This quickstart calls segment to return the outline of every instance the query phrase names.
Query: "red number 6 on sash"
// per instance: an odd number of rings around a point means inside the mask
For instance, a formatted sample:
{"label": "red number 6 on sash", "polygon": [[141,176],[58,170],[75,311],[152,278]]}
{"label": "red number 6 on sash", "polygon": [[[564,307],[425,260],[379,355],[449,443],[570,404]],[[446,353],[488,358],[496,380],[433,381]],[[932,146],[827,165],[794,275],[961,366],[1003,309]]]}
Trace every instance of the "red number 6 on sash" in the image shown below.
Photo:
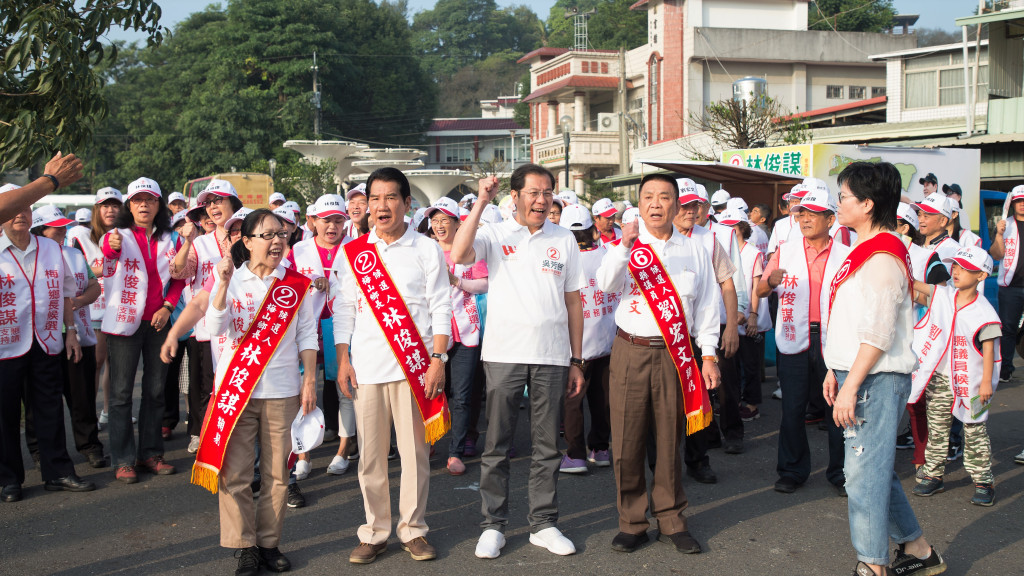
{"label": "red number 6 on sash", "polygon": [[645,268],[649,266],[653,259],[650,251],[646,248],[638,248],[633,250],[630,257],[633,264],[636,268]]}

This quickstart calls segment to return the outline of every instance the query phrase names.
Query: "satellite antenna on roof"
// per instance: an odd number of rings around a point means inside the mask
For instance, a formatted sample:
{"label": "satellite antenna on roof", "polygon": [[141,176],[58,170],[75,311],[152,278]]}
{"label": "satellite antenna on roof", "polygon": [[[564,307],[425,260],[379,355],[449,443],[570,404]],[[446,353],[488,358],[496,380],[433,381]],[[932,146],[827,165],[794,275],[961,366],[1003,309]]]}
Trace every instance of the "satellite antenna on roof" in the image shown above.
{"label": "satellite antenna on roof", "polygon": [[578,7],[571,7],[565,14],[566,19],[571,18],[574,20],[574,45],[573,50],[578,51],[585,51],[588,47],[588,26],[587,22],[591,16],[596,13],[596,8],[580,13]]}

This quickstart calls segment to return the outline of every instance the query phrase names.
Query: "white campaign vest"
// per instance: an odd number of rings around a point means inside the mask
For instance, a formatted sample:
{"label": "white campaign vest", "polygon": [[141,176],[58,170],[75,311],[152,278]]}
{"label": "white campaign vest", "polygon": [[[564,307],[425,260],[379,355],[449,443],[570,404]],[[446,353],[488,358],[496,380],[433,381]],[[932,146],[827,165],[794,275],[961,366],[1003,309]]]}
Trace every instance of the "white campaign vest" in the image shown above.
{"label": "white campaign vest", "polygon": [[856,232],[851,229],[836,222],[830,229],[830,236],[835,240],[846,246],[852,246],[856,241],[857,236]]}
{"label": "white campaign vest", "polygon": [[[700,226],[694,226],[691,230],[690,238],[699,241],[713,262],[714,256],[714,249],[716,242],[716,235],[707,228]],[[720,324],[726,324],[727,314],[724,305],[724,300],[720,297],[720,307],[719,318]],[[715,283],[718,284],[717,277]],[[712,264],[712,271],[714,272]]]}
{"label": "white campaign vest", "polygon": [[[809,301],[810,297],[810,272],[802,242],[791,241],[779,247],[778,269],[786,270],[784,281],[773,289],[780,297],[775,329],[776,346],[781,353],[792,355],[808,350],[810,343]],[[832,240],[830,246],[819,296],[819,313],[827,316],[829,305],[829,288],[832,280],[851,249],[837,241]],[[823,319],[819,322],[821,339],[820,346],[824,347],[827,322]]]}
{"label": "white campaign vest", "polygon": [[[91,231],[83,226],[78,226],[70,230],[68,235],[72,240],[76,240],[84,252],[88,265],[93,268],[102,268],[104,259],[102,251],[99,246],[92,242],[91,237]],[[105,284],[103,278],[97,275],[97,279],[101,289],[100,296],[90,306],[90,318],[94,321],[102,321],[106,306]]]}
{"label": "white campaign vest", "polygon": [[757,249],[763,254],[767,254],[767,251],[769,243],[769,239],[766,233],[757,225],[750,224],[751,230],[751,235],[748,241],[753,243]]}
{"label": "white campaign vest", "polygon": [[[739,248],[738,236],[733,228],[712,222],[710,228],[720,246],[726,250],[730,260],[734,264],[736,271],[733,276],[734,286],[737,296],[737,307],[739,313],[745,315],[749,307],[750,295],[748,287],[749,281],[742,260]],[[723,298],[720,310],[722,318],[726,318]]]}
{"label": "white campaign vest", "polygon": [[[457,330],[461,344],[468,347],[477,347],[480,343],[480,335],[481,331],[479,310],[476,301],[476,296],[454,286],[450,286],[450,297],[452,309],[454,329]],[[452,274],[459,278],[468,278],[472,266],[456,264],[451,269]],[[454,331],[453,336],[450,340],[450,347],[454,342]]]}
{"label": "white campaign vest", "polygon": [[[295,244],[292,249],[291,259],[295,264],[295,270],[301,274],[312,280],[326,276],[314,237]],[[327,293],[318,291],[311,284],[309,295],[316,318],[320,318],[323,308],[327,301]],[[345,257],[339,248],[335,258]]]}
{"label": "white campaign vest", "polygon": [[619,299],[619,294],[607,294],[598,287],[596,279],[597,271],[607,251],[603,245],[593,249],[581,252],[581,264],[586,284],[580,291],[584,313],[582,347],[582,358],[587,361],[610,355],[616,332],[615,314]]}
{"label": "white campaign vest", "polygon": [[[982,328],[988,325],[1000,323],[998,315],[979,290],[975,300],[959,310],[955,309],[955,290],[942,285],[934,286],[934,292],[928,312],[915,327],[912,347],[918,358],[919,366],[912,375],[912,389],[908,404],[918,401],[943,358],[950,362],[950,384],[954,393],[953,415],[965,423],[984,422],[988,416],[987,410],[978,418],[973,418],[971,412],[971,398],[978,394],[984,366],[982,351],[975,347],[975,337]],[[997,341],[994,345],[995,360],[992,373],[992,391],[997,389],[1001,363],[999,345]],[[951,335],[956,341],[951,347]]]}
{"label": "white campaign vest", "polygon": [[1004,257],[1000,266],[998,281],[998,285],[1004,287],[1009,285],[1013,278],[1019,259],[1019,245],[1018,228],[1015,220],[1011,217],[1006,219],[1007,223],[1003,236],[1005,250]]}
{"label": "white campaign vest", "polygon": [[[74,276],[77,288],[75,296],[80,296],[89,285],[89,266],[81,252],[74,248],[62,247],[63,258],[66,266]],[[80,308],[74,312],[75,325],[77,329],[77,335],[80,345],[84,347],[95,346],[97,342],[97,337],[92,327],[89,315],[89,308]]]}
{"label": "white campaign vest", "polygon": [[47,354],[54,355],[62,351],[64,343],[61,330],[64,305],[63,286],[65,267],[60,246],[49,238],[32,236],[31,242],[37,242],[37,247],[31,257],[35,259],[33,278],[27,278],[21,266],[10,249],[0,252],[0,360],[21,357],[29,351],[34,337]]}
{"label": "white campaign vest", "polygon": [[[148,272],[145,266],[141,249],[132,230],[118,229],[122,239],[121,253],[118,260],[104,259],[104,275],[108,290],[108,305],[105,311],[101,327],[102,332],[115,335],[129,336],[135,333],[140,326],[148,292]],[[171,233],[166,232],[157,240],[156,268],[165,292],[170,281],[169,263],[176,253],[176,247]]]}
{"label": "white campaign vest", "polygon": [[[759,262],[763,264],[764,255],[754,244],[747,242],[741,250],[741,256],[743,265],[746,275],[750,280],[749,292],[754,299],[756,292],[756,287],[753,283],[755,265]],[[765,332],[772,329],[772,321],[769,310],[768,297],[759,299],[757,327],[759,332]],[[746,335],[746,331],[745,324],[740,324],[738,328],[741,335]]]}
{"label": "white campaign vest", "polygon": [[[197,259],[197,265],[195,274],[189,286],[191,294],[199,292],[205,283],[215,272],[216,265],[224,258],[216,238],[216,229],[215,231],[197,237],[192,244],[196,251]],[[207,328],[204,315],[195,326],[193,334],[197,341],[206,342],[211,340],[211,336]]]}
{"label": "white campaign vest", "polygon": [[768,253],[773,253],[779,249],[783,244],[789,240],[790,233],[794,227],[794,217],[791,215],[785,218],[778,220],[773,227],[772,234],[769,241]]}
{"label": "white campaign vest", "polygon": [[613,233],[615,237],[613,240],[606,242],[603,238],[599,237],[598,241],[601,247],[612,245],[622,238],[622,233],[621,229],[613,227]]}
{"label": "white campaign vest", "polygon": [[964,247],[974,246],[978,247],[982,247],[982,239],[972,231],[967,229],[961,230],[961,235],[958,243]]}

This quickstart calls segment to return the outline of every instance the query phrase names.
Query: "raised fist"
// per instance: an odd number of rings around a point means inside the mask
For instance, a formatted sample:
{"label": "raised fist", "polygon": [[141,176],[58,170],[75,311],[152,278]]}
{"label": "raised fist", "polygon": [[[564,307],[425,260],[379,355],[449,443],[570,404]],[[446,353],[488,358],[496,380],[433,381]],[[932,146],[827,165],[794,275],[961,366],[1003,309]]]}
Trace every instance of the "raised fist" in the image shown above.
{"label": "raised fist", "polygon": [[122,238],[117,228],[115,228],[110,231],[108,238],[108,242],[110,247],[113,251],[118,252],[121,250],[122,242]]}

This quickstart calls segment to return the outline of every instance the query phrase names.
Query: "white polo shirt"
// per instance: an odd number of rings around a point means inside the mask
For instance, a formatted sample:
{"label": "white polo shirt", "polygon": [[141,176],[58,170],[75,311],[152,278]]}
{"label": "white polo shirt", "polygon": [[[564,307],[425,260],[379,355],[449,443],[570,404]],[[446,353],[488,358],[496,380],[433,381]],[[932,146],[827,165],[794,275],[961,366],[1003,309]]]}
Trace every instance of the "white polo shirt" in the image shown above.
{"label": "white polo shirt", "polygon": [[568,366],[571,354],[565,293],[581,290],[586,284],[582,269],[580,252],[574,234],[546,220],[536,233],[530,234],[529,230],[512,218],[499,224],[485,225],[477,233],[473,246],[477,260],[486,260],[490,276],[486,325],[481,353],[481,360],[491,362]]}

